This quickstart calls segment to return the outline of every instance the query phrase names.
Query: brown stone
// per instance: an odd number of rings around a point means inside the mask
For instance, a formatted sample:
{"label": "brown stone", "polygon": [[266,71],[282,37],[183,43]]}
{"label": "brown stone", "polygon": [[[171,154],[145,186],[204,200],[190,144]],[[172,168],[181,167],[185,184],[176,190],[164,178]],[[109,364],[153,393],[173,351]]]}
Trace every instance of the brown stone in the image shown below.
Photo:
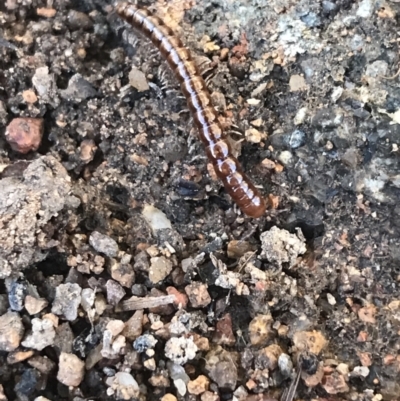
{"label": "brown stone", "polygon": [[273,331],[271,325],[273,320],[271,315],[258,315],[252,319],[249,325],[249,334],[251,345],[257,346],[264,345],[273,335]]}
{"label": "brown stone", "polygon": [[212,340],[217,344],[231,346],[235,344],[236,340],[232,328],[232,323],[231,314],[227,313],[217,322],[216,326],[216,330]]}
{"label": "brown stone", "polygon": [[199,395],[203,393],[208,390],[210,382],[210,381],[207,377],[203,375],[199,375],[195,380],[191,380],[187,385],[188,391],[190,394]]}
{"label": "brown stone", "polygon": [[43,119],[39,118],[14,118],[7,127],[5,134],[6,140],[14,151],[25,154],[31,151],[36,151],[40,145],[43,134]]}
{"label": "brown stone", "polygon": [[331,375],[325,376],[322,385],[325,390],[328,394],[334,394],[345,393],[349,391],[349,387],[346,382],[344,376],[343,376],[338,373],[334,373]]}
{"label": "brown stone", "polygon": [[327,344],[327,341],[324,335],[319,331],[313,330],[315,331],[299,331],[294,334],[293,339],[294,344],[299,351],[305,351],[313,353],[317,356]]}
{"label": "brown stone", "polygon": [[267,369],[271,371],[277,368],[279,356],[284,352],[278,344],[273,344],[269,346],[262,349],[257,356],[255,363],[255,368],[262,370]]}
{"label": "brown stone", "polygon": [[122,335],[125,336],[128,341],[133,341],[142,334],[143,322],[143,314],[144,316],[143,310],[137,310],[129,320],[125,322],[125,326],[122,332]]}
{"label": "brown stone", "polygon": [[211,302],[211,298],[209,294],[207,289],[207,285],[199,282],[193,282],[193,283],[185,287],[185,291],[188,296],[190,302],[192,307],[197,308],[202,308],[207,306]]}

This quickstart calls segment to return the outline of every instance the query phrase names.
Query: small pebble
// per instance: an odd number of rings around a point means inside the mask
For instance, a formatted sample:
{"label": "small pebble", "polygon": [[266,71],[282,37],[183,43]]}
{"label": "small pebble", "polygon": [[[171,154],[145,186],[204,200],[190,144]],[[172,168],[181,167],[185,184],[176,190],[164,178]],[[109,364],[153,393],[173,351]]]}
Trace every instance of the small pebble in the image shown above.
{"label": "small pebble", "polygon": [[25,305],[24,303],[25,308],[30,315],[34,315],[38,313],[44,309],[48,304],[47,300],[43,298],[35,298],[29,295],[28,294],[25,298]]}
{"label": "small pebble", "polygon": [[89,238],[89,243],[96,251],[105,255],[112,258],[116,256],[118,252],[118,245],[116,241],[110,237],[97,231],[93,231]]}
{"label": "small pebble", "polygon": [[147,359],[143,362],[143,366],[147,369],[151,371],[155,371],[156,369],[156,363],[154,358],[149,358],[151,359]]}
{"label": "small pebble", "polygon": [[43,134],[43,119],[39,118],[14,118],[6,128],[5,137],[13,150],[20,153],[25,154],[31,151],[35,151],[39,148]]}
{"label": "small pebble", "polygon": [[139,395],[140,391],[139,386],[137,382],[131,374],[126,372],[119,372],[114,375],[116,376],[111,377],[106,380],[106,384],[113,390],[113,394],[115,394],[116,398],[122,400],[132,400],[136,399]]}
{"label": "small pebble", "polygon": [[56,9],[52,8],[48,8],[40,7],[42,8],[37,8],[36,13],[37,11],[37,15],[43,17],[48,18],[52,18],[56,15],[57,11]]}
{"label": "small pebble", "polygon": [[289,151],[281,151],[278,156],[278,160],[285,166],[292,162],[293,157],[292,153]]}
{"label": "small pebble", "polygon": [[374,11],[375,1],[373,0],[362,0],[359,4],[356,14],[359,17],[364,18],[368,18],[372,17]]}
{"label": "small pebble", "polygon": [[266,135],[261,132],[255,128],[250,128],[245,131],[245,136],[247,141],[251,143],[260,143],[261,141],[261,140],[265,139]]}
{"label": "small pebble", "polygon": [[32,321],[32,332],[26,336],[25,340],[21,343],[23,347],[34,349],[40,351],[49,346],[53,346],[56,334],[52,321],[45,319],[34,318]]}
{"label": "small pebble", "polygon": [[22,281],[13,280],[8,283],[7,287],[8,293],[8,301],[11,309],[18,312],[24,310],[24,303],[26,294],[28,290],[26,282]]}
{"label": "small pebble", "polygon": [[303,124],[306,119],[308,110],[306,107],[303,107],[298,110],[294,118],[294,123],[295,125],[299,125]]}
{"label": "small pebble", "polygon": [[82,290],[81,295],[81,304],[83,308],[85,311],[89,311],[94,305],[95,299],[95,292],[93,289],[89,288],[86,288]]}
{"label": "small pebble", "polygon": [[194,359],[198,350],[198,349],[194,342],[192,337],[187,338],[183,337],[173,337],[166,342],[165,347],[165,354],[167,358],[168,358],[176,364],[183,365],[188,361]]}
{"label": "small pebble", "polygon": [[300,331],[295,333],[293,337],[293,342],[296,348],[300,351],[305,351],[310,352],[316,355],[320,354],[321,351],[325,348],[328,343],[324,335],[319,331],[313,330],[315,331]]}
{"label": "small pebble", "polygon": [[160,210],[150,205],[145,205],[142,211],[142,215],[147,222],[151,228],[154,234],[156,234],[158,230],[169,228],[172,228],[171,222],[164,213]]}
{"label": "small pebble", "polygon": [[153,349],[157,343],[159,341],[152,335],[148,334],[144,334],[136,339],[133,343],[133,348],[137,351],[141,353],[145,352],[149,349]]}
{"label": "small pebble", "polygon": [[155,284],[162,282],[172,271],[172,262],[164,256],[159,256],[150,258],[150,263],[149,278],[152,283]]}
{"label": "small pebble", "polygon": [[21,376],[16,376],[16,384],[14,387],[14,391],[18,394],[17,399],[30,399],[35,391],[39,381],[40,377],[39,372],[34,369],[30,368],[27,369],[25,368]]}
{"label": "small pebble", "polygon": [[332,306],[336,305],[336,300],[334,296],[332,294],[328,293],[327,294],[327,299],[328,303]]}
{"label": "small pebble", "polygon": [[32,89],[29,89],[22,92],[22,96],[25,102],[30,104],[34,104],[38,99],[35,93]]}
{"label": "small pebble", "polygon": [[77,30],[81,29],[85,30],[89,29],[93,26],[93,22],[92,21],[88,15],[82,12],[74,10],[70,10],[67,17],[69,27],[73,30]]}
{"label": "small pebble", "polygon": [[273,331],[271,327],[273,320],[271,315],[258,315],[253,318],[249,325],[249,334],[251,345],[256,346],[261,346],[265,344],[273,335]]}
{"label": "small pebble", "polygon": [[292,373],[293,369],[293,363],[289,355],[285,353],[281,353],[278,359],[278,366],[281,373],[284,377],[290,377]]}
{"label": "small pebble", "polygon": [[349,391],[349,387],[346,381],[344,376],[340,374],[336,372],[331,375],[324,376],[324,380],[322,386],[328,394],[333,394],[346,393]]}
{"label": "small pebble", "polygon": [[290,90],[291,92],[295,92],[300,91],[307,90],[308,86],[303,76],[299,75],[293,75],[290,77],[289,84]]}
{"label": "small pebble", "polygon": [[121,300],[125,295],[126,293],[122,286],[115,281],[113,280],[108,280],[106,284],[107,296],[107,300],[110,305],[116,306]]}
{"label": "small pebble", "polygon": [[373,363],[373,361],[371,353],[367,352],[362,352],[360,351],[357,353],[360,360],[361,365],[363,366],[370,367]]}
{"label": "small pebble", "polygon": [[203,393],[208,390],[210,382],[208,378],[207,377],[203,375],[199,375],[195,380],[191,380],[187,385],[188,392],[195,395],[199,395]]}
{"label": "small pebble", "polygon": [[96,144],[93,140],[85,139],[87,140],[83,140],[80,146],[80,152],[79,156],[81,160],[84,164],[87,164],[91,162],[94,158],[97,148]]}
{"label": "small pebble", "polygon": [[228,243],[227,250],[227,254],[229,258],[238,259],[244,255],[244,254],[253,250],[253,249],[252,245],[247,241],[233,240]]}
{"label": "small pebble", "polygon": [[146,77],[144,73],[135,67],[132,67],[131,71],[129,73],[129,82],[131,86],[135,88],[139,92],[143,92],[149,90],[149,86]]}
{"label": "small pebble", "polygon": [[122,332],[122,334],[126,337],[128,341],[133,341],[137,339],[142,333],[143,329],[143,320],[144,314],[143,310],[137,310],[132,317],[125,322],[125,326]]}
{"label": "small pebble", "polygon": [[188,301],[188,296],[180,292],[174,287],[167,287],[166,290],[169,296],[170,295],[174,295],[176,299],[175,298],[174,305],[178,308],[183,309],[187,309],[186,308]]}
{"label": "small pebble", "polygon": [[75,101],[77,104],[84,100],[98,96],[97,90],[81,75],[77,73],[70,78],[67,89],[60,91],[61,97],[68,101]]}
{"label": "small pebble", "polygon": [[289,267],[293,266],[296,262],[298,257],[306,252],[307,248],[306,245],[306,241],[300,229],[297,230],[297,234],[292,234],[286,230],[274,226],[268,231],[263,232],[260,237],[261,241],[262,251],[260,258],[265,259],[281,267],[283,263],[289,263]]}
{"label": "small pebble", "polygon": [[213,342],[217,344],[223,345],[232,346],[236,343],[236,339],[233,332],[232,325],[232,320],[231,316],[228,312],[217,322],[216,326],[216,330],[213,337]]}
{"label": "small pebble", "polygon": [[208,292],[207,287],[205,284],[198,282],[193,282],[193,283],[185,287],[185,291],[188,296],[191,306],[195,308],[201,308],[205,307],[210,304],[211,298]]}
{"label": "small pebble", "polygon": [[187,392],[187,388],[185,382],[181,379],[177,379],[175,380],[174,381],[174,386],[176,387],[178,394],[182,396],[182,397],[185,396],[186,392]]}
{"label": "small pebble", "polygon": [[24,332],[24,327],[21,319],[18,313],[14,312],[8,312],[0,317],[0,351],[8,351],[6,352],[14,351],[19,346],[23,336]]}
{"label": "small pebble", "polygon": [[211,351],[206,354],[205,359],[206,362],[205,369],[209,376],[211,380],[215,382],[218,386],[220,390],[234,391],[238,380],[238,373],[237,368],[235,363],[235,359],[234,355],[229,352],[225,350],[220,346],[216,346]]}
{"label": "small pebble", "polygon": [[369,305],[360,309],[359,308],[358,315],[359,319],[365,323],[375,324],[376,320],[375,316],[377,312],[377,308],[373,305]]}
{"label": "small pebble", "polygon": [[350,377],[356,377],[364,379],[369,375],[370,371],[370,369],[366,366],[356,366],[350,374]]}
{"label": "small pebble", "polygon": [[295,130],[290,134],[286,137],[286,142],[288,146],[292,149],[296,149],[304,145],[306,141],[306,135],[303,131],[299,130]]}
{"label": "small pebble", "polygon": [[49,74],[49,69],[46,65],[45,67],[40,67],[35,70],[35,74],[32,78],[32,83],[35,88],[37,93],[39,97],[40,102],[44,103],[48,103],[54,106],[59,105],[59,99],[57,95],[57,87],[54,74]]}
{"label": "small pebble", "polygon": [[272,344],[264,348],[260,351],[258,353],[254,363],[256,368],[261,370],[268,369],[270,372],[276,369],[278,365],[278,360],[283,351],[280,346],[276,344]]}
{"label": "small pebble", "polygon": [[342,163],[352,169],[356,169],[356,168],[359,163],[361,159],[358,149],[352,147],[348,149],[347,149],[341,158]]}
{"label": "small pebble", "polygon": [[58,381],[67,386],[78,387],[82,381],[84,377],[85,371],[85,365],[83,361],[79,359],[76,355],[62,352],[59,358],[59,368],[57,376]]}
{"label": "small pebble", "polygon": [[123,286],[129,288],[133,285],[135,278],[135,273],[133,267],[130,263],[125,263],[122,259],[120,263],[112,259],[111,264],[111,275],[113,279]]}
{"label": "small pebble", "polygon": [[115,337],[122,332],[125,326],[124,322],[121,320],[112,320],[107,324],[106,329],[110,331],[112,335],[113,336]]}
{"label": "small pebble", "polygon": [[269,170],[274,170],[276,166],[276,163],[273,161],[267,158],[266,158],[262,160],[261,165]]}
{"label": "small pebble", "polygon": [[339,363],[336,368],[337,372],[342,375],[345,376],[349,374],[349,368],[348,364],[343,363]]}
{"label": "small pebble", "polygon": [[68,283],[64,284],[60,284],[56,289],[56,293],[52,308],[52,313],[61,316],[67,320],[72,321],[76,319],[78,315],[78,308],[81,302],[81,288],[78,284],[74,283]]}
{"label": "small pebble", "polygon": [[334,87],[333,92],[332,90],[331,98],[333,102],[334,103],[335,103],[339,100],[342,95],[344,90],[343,87],[337,86],[338,87]]}

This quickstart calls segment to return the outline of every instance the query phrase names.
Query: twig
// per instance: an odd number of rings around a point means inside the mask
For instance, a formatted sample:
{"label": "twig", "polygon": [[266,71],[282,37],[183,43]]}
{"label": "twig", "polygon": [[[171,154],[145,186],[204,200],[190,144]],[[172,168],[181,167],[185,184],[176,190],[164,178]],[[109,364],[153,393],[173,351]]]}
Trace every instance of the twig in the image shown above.
{"label": "twig", "polygon": [[169,295],[165,296],[155,297],[150,297],[142,298],[134,296],[128,300],[124,301],[120,304],[121,311],[129,311],[145,309],[152,308],[164,305],[173,303],[176,299],[175,295]]}
{"label": "twig", "polygon": [[396,74],[390,77],[387,77],[378,75],[379,78],[389,80],[393,80],[399,76],[400,74],[400,67]]}

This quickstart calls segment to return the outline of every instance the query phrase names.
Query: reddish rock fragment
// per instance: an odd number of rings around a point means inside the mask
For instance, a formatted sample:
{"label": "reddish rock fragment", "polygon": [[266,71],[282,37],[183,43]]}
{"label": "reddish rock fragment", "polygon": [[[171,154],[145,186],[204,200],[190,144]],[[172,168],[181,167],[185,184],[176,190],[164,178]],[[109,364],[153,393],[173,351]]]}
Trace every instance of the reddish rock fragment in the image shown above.
{"label": "reddish rock fragment", "polygon": [[176,299],[174,302],[174,305],[179,308],[186,309],[188,301],[188,297],[184,294],[179,292],[175,287],[171,287],[171,286],[166,288],[168,295],[174,295]]}
{"label": "reddish rock fragment", "polygon": [[5,134],[6,140],[14,151],[25,154],[31,151],[36,151],[40,145],[43,134],[43,119],[39,118],[14,118],[7,127]]}
{"label": "reddish rock fragment", "polygon": [[217,322],[216,327],[216,331],[213,338],[214,342],[221,345],[227,345],[231,346],[235,344],[236,340],[232,328],[232,323],[231,314],[227,313]]}

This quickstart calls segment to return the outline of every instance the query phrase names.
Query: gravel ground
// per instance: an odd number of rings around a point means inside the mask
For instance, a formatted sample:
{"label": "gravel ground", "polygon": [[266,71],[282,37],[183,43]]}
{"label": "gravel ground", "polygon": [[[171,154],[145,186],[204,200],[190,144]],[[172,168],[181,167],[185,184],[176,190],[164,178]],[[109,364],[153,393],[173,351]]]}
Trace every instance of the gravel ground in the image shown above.
{"label": "gravel ground", "polygon": [[0,400],[188,400],[193,401],[400,400],[400,206],[400,154],[399,0],[324,1],[256,0],[160,0],[149,5],[191,48],[207,80],[213,99],[243,167],[269,200],[268,215],[256,220],[244,217],[226,194],[208,162],[174,78],[151,44],[135,33],[114,14],[112,3],[105,0],[4,0],[0,6]]}

